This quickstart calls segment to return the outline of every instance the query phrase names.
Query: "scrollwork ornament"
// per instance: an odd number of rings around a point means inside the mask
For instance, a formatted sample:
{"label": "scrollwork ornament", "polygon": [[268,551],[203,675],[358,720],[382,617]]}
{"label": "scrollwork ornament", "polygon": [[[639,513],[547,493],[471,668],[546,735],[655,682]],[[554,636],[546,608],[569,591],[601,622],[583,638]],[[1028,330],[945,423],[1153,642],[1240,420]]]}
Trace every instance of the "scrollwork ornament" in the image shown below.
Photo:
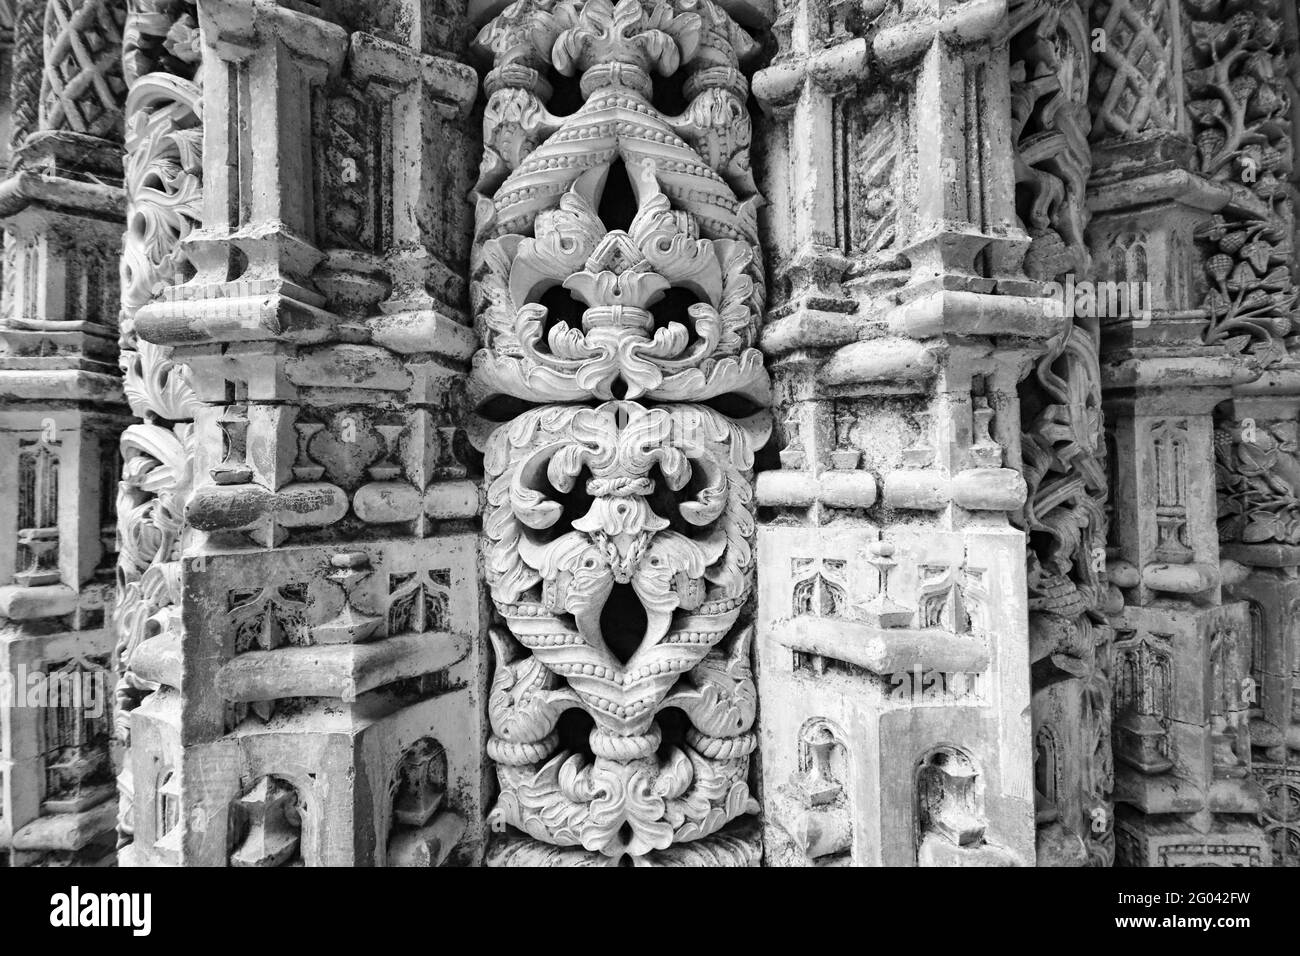
{"label": "scrollwork ornament", "polygon": [[[496,659],[489,711],[500,796],[489,820],[499,835],[490,857],[497,863],[591,864],[628,859],[639,864],[685,859],[680,848],[697,844],[700,861],[757,860],[756,838],[737,821],[758,808],[747,787],[757,698],[749,663],[752,632],[742,619],[753,586],[753,457],[770,433],[769,383],[756,342],[764,290],[748,154],[751,135],[740,62],[755,43],[713,2],[566,0],[554,3],[519,1],[483,29],[477,43],[495,57],[488,80],[470,291],[482,347],[473,359],[471,393],[480,410],[487,502],[483,523],[486,581],[503,626],[491,632]],[[651,102],[654,75],[682,74],[687,107],[681,116],[664,116]],[[567,117],[552,114],[545,103],[563,77],[578,77],[584,103]],[[584,745],[565,732],[565,713],[577,708],[595,722]],[[725,398],[742,413],[727,415],[704,403]],[[500,421],[493,410],[514,405],[514,413]]]}

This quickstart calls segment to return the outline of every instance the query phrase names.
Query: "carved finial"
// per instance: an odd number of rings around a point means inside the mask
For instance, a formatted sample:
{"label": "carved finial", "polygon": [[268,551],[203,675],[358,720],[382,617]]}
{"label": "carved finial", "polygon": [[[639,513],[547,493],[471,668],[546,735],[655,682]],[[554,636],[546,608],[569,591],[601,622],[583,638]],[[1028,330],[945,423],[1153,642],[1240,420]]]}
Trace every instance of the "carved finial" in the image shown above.
{"label": "carved finial", "polygon": [[888,594],[889,575],[898,564],[893,560],[894,545],[881,539],[866,548],[867,560],[877,571],[878,584],[877,593],[868,601],[855,606],[861,619],[878,627],[886,628],[905,627],[911,622],[913,611],[894,601]]}

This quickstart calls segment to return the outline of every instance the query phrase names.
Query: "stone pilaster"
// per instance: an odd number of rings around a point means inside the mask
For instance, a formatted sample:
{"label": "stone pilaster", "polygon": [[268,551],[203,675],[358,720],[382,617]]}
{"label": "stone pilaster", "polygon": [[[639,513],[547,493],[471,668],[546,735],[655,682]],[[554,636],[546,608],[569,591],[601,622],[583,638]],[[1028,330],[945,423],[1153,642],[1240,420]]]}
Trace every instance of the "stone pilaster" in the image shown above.
{"label": "stone pilaster", "polygon": [[1285,361],[1267,370],[1258,380],[1235,388],[1231,419],[1220,421],[1214,435],[1225,593],[1250,609],[1237,702],[1247,719],[1246,737],[1251,748],[1250,771],[1263,790],[1264,831],[1272,844],[1274,866],[1300,866],[1300,835],[1291,797],[1300,774],[1300,701],[1294,621],[1300,610],[1300,502],[1295,494],[1300,485],[1300,467],[1297,463],[1297,417],[1300,412],[1300,376],[1294,363]]}
{"label": "stone pilaster", "polygon": [[[873,2],[856,11],[803,1],[780,14],[789,36],[754,86],[771,116],[762,131],[767,159],[759,177],[772,202],[766,228],[793,239],[774,248],[776,284],[762,339],[775,375],[780,468],[760,473],[758,662],[767,861],[779,865],[1033,865],[1034,844],[1025,534],[1010,523],[1024,508],[1017,384],[1046,343],[1063,328],[1020,266],[1029,242],[1015,211],[1006,6],[996,3],[923,2],[890,9]],[[836,183],[834,218],[811,201],[807,181]],[[816,145],[834,115],[828,148]]]}
{"label": "stone pilaster", "polygon": [[[1234,708],[1245,714],[1250,773],[1263,789],[1264,832],[1272,845],[1273,865],[1300,866],[1300,825],[1293,799],[1300,778],[1295,691],[1297,680],[1293,615],[1300,606],[1300,528],[1294,490],[1300,486],[1295,457],[1299,383],[1294,347],[1295,315],[1300,293],[1295,281],[1295,141],[1296,90],[1285,55],[1295,56],[1296,12],[1292,5],[1264,3],[1231,18],[1216,4],[1189,4],[1187,12],[1193,34],[1188,52],[1188,107],[1196,147],[1196,168],[1204,175],[1250,197],[1213,218],[1196,236],[1204,257],[1202,307],[1209,322],[1205,338],[1248,351],[1263,369],[1257,380],[1235,387],[1232,404],[1221,407],[1215,439],[1219,526],[1226,594],[1245,603],[1250,614]],[[1218,120],[1219,114],[1235,118],[1229,125]]]}
{"label": "stone pilaster", "polygon": [[1184,103],[1198,81],[1182,42],[1184,9],[1176,2],[1139,7],[1129,4],[1094,10],[1094,25],[1105,31],[1111,58],[1122,56],[1142,70],[1097,71],[1093,100],[1124,107],[1133,122],[1116,123],[1108,112],[1094,128],[1094,168],[1088,201],[1094,217],[1088,234],[1099,287],[1129,293],[1101,307],[1102,375],[1113,480],[1108,577],[1123,593],[1125,608],[1114,614],[1113,683],[1117,863],[1121,865],[1187,865],[1209,860],[1255,865],[1267,862],[1267,846],[1254,818],[1260,808],[1260,791],[1250,778],[1249,733],[1239,688],[1249,658],[1247,605],[1224,599],[1213,475],[1206,466],[1213,456],[1213,411],[1237,386],[1256,376],[1263,356],[1242,354],[1242,344],[1218,333],[1199,273],[1199,243],[1223,216],[1250,215],[1260,204],[1247,190],[1201,170],[1192,145],[1196,110]]}
{"label": "stone pilaster", "polygon": [[106,690],[113,639],[105,617],[112,603],[117,437],[129,419],[117,366],[117,257],[124,211],[120,152],[124,93],[120,46],[125,4],[114,0],[55,0],[19,8],[15,41],[24,62],[12,85],[14,147],[8,177],[0,186],[0,219],[4,227],[4,289],[0,307],[0,538],[0,662],[12,689],[0,715],[1,842],[17,864],[99,861],[111,852],[114,811]]}
{"label": "stone pilaster", "polygon": [[484,647],[474,525],[479,496],[462,449],[458,382],[471,350],[463,278],[469,224],[462,200],[470,185],[466,115],[474,90],[473,72],[454,58],[460,32],[425,17],[423,4],[322,5],[309,12],[260,0],[216,0],[199,5],[204,169],[199,222],[179,243],[190,273],[136,313],[136,334],[186,366],[196,405],[180,546],[173,576],[176,615],[170,639],[143,639],[129,662],[138,680],[160,687],[131,714],[134,862],[240,866],[473,864],[481,856],[484,788],[483,739]]}

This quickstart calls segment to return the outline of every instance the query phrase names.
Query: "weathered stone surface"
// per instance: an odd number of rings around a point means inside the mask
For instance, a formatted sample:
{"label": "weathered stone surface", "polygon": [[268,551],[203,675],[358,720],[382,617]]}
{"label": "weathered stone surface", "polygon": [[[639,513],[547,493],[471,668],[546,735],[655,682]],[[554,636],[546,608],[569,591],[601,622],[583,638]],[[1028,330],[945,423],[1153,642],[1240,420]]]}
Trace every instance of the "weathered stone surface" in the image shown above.
{"label": "weathered stone surface", "polygon": [[20,0],[3,36],[0,346],[0,665],[5,676],[40,674],[28,696],[0,698],[0,847],[13,865],[1077,866],[1300,865],[1300,362],[1296,358],[1296,129],[1300,24],[1285,0],[374,0]]}

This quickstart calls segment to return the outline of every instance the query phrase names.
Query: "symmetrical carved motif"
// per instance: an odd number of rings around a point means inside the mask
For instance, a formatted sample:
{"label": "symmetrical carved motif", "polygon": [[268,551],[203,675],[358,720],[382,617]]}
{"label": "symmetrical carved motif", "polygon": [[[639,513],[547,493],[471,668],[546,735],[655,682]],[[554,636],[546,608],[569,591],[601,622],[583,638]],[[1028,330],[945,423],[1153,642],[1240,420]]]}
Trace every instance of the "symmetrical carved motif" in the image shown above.
{"label": "symmetrical carved motif", "polygon": [[0,72],[13,78],[0,210],[0,674],[39,665],[57,687],[113,678],[115,709],[99,718],[57,699],[0,714],[0,864],[117,863],[251,867],[361,865],[1300,865],[1300,361],[1296,356],[1297,16],[1287,0],[14,0],[0,6]]}
{"label": "symmetrical carved motif", "polygon": [[[715,3],[518,0],[484,28],[477,42],[495,58],[488,78],[472,294],[484,348],[473,359],[473,390],[486,416],[503,397],[535,404],[485,437],[487,579],[498,611],[510,630],[495,632],[496,676],[489,712],[501,794],[490,820],[500,832],[496,862],[551,859],[549,846],[574,847],[563,859],[670,863],[692,844],[727,853],[715,838],[732,820],[756,810],[747,782],[756,696],[748,661],[749,631],[729,637],[745,609],[753,570],[752,458],[771,430],[766,411],[736,418],[699,403],[724,396],[765,405],[769,386],[755,343],[763,293],[741,60],[755,48],[749,36]],[[671,116],[659,105],[651,72],[682,81],[686,110]],[[583,104],[567,116],[550,114],[543,101],[576,74]],[[561,730],[568,710],[581,709],[594,724],[585,742]],[[527,851],[512,831],[522,831],[540,843]],[[688,725],[660,716],[680,707]]]}

